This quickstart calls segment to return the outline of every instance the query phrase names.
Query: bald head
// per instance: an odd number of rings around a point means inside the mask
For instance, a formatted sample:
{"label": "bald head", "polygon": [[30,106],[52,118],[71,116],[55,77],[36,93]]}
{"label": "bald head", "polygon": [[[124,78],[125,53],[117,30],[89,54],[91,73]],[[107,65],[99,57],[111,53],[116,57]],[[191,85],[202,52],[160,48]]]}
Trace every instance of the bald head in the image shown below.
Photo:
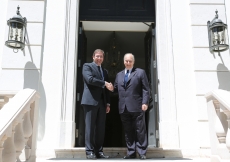
{"label": "bald head", "polygon": [[131,53],[126,53],[124,56],[124,60],[127,55],[128,55],[132,57],[134,62],[135,60],[135,58],[133,54]]}
{"label": "bald head", "polygon": [[131,53],[126,53],[124,56],[124,64],[126,68],[126,69],[130,70],[129,69],[133,68],[134,62],[135,62],[135,58],[133,54]]}

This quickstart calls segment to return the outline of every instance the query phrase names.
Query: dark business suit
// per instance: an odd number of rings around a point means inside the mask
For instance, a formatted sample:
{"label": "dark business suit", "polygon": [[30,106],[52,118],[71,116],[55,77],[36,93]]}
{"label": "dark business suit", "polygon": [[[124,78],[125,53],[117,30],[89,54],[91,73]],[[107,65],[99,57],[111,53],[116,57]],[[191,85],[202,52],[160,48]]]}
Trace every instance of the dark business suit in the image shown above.
{"label": "dark business suit", "polygon": [[149,99],[149,86],[147,77],[145,71],[141,69],[133,67],[128,79],[126,86],[124,84],[125,69],[117,74],[114,85],[114,91],[119,93],[119,111],[124,128],[126,144],[128,149],[127,151],[127,155],[135,155],[137,151],[141,155],[145,155],[147,148],[147,137],[145,121],[145,111],[142,110],[142,104],[148,105]]}
{"label": "dark business suit", "polygon": [[[102,67],[103,75],[102,77],[100,73],[97,66],[94,62],[90,63],[85,63],[83,66],[82,74],[83,74],[84,85],[84,89],[82,98],[81,103],[83,106],[85,114],[85,144],[86,154],[88,155],[92,153],[99,154],[99,153],[103,153],[103,147],[105,129],[106,111],[106,103],[110,103],[109,92],[105,87],[105,81],[108,81],[108,72],[104,69]],[[103,81],[103,77],[104,75],[104,79]]]}

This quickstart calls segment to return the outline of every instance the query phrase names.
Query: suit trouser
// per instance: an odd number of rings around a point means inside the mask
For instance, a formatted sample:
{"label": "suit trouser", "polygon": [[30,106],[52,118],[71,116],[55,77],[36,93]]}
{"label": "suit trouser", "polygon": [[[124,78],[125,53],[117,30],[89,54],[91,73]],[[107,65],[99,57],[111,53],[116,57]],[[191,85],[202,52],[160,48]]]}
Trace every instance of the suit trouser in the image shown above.
{"label": "suit trouser", "polygon": [[140,112],[128,112],[126,111],[121,114],[120,113],[122,123],[123,123],[125,135],[126,144],[127,146],[127,155],[131,155],[136,154],[136,150],[137,151],[139,155],[144,155],[146,154],[147,146],[147,137],[145,119],[145,113],[144,111]]}
{"label": "suit trouser", "polygon": [[103,148],[105,129],[106,111],[105,104],[104,106],[103,100],[100,100],[98,105],[97,106],[87,105],[83,105],[85,118],[85,150],[87,155],[91,153],[95,153],[96,154],[101,153],[103,152]]}

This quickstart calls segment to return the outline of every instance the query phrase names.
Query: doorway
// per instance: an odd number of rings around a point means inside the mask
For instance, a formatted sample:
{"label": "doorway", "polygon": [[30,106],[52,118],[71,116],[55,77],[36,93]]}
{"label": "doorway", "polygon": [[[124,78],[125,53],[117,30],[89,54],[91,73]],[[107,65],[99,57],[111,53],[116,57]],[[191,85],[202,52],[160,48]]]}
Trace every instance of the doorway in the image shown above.
{"label": "doorway", "polygon": [[[112,83],[114,83],[116,75],[118,72],[124,69],[123,59],[124,53],[133,53],[135,56],[135,66],[140,68],[145,69],[145,48],[144,44],[145,32],[132,32],[110,31],[84,31],[87,38],[87,57],[86,62],[92,62],[92,54],[94,50],[98,48],[103,49],[105,53],[105,57],[102,66],[108,70],[109,78]],[[126,146],[124,138],[124,133],[123,128],[118,110],[118,95],[111,93],[111,109],[110,113],[106,117],[106,123],[105,136],[104,147],[124,147]]]}
{"label": "doorway", "polygon": [[[153,57],[151,54],[153,52],[151,48],[152,44],[152,35],[147,32],[150,27],[142,23],[137,24],[145,26],[145,30],[129,31],[133,28],[128,28],[129,30],[120,31],[110,30],[113,28],[107,28],[106,27],[107,31],[103,31],[102,22],[100,30],[85,30],[83,23],[82,29],[78,30],[83,34],[79,37],[79,42],[84,42],[79,48],[82,54],[80,56],[81,60],[81,66],[85,62],[92,62],[92,54],[94,50],[99,48],[105,50],[105,57],[103,65],[109,72],[110,81],[114,83],[116,73],[124,69],[123,61],[123,57],[125,53],[133,53],[135,57],[135,62],[134,66],[145,70],[148,76],[150,76],[149,81],[152,84],[151,78],[153,71],[151,68],[152,64],[151,64]],[[106,127],[105,134],[104,147],[126,147],[123,128],[118,111],[118,95],[111,93],[111,112],[107,114],[106,121]],[[152,111],[153,107],[150,107],[146,114],[146,124],[148,132],[149,145],[157,146],[156,141],[156,128],[157,122],[156,113],[153,114]],[[76,139],[76,147],[84,147],[84,119],[82,118],[83,112],[82,107],[78,104],[76,108],[76,127],[78,135]],[[113,61],[113,52],[111,52],[111,42],[115,39],[116,41],[116,46],[117,50],[115,55],[116,66],[111,66],[111,61]],[[80,84],[82,78],[79,74],[78,77],[78,81]],[[149,117],[149,113],[150,114],[155,117]],[[151,94],[155,96],[155,92]],[[79,71],[81,75],[81,70],[78,70]],[[85,50],[81,50],[82,47]],[[81,95],[78,97],[81,98]]]}

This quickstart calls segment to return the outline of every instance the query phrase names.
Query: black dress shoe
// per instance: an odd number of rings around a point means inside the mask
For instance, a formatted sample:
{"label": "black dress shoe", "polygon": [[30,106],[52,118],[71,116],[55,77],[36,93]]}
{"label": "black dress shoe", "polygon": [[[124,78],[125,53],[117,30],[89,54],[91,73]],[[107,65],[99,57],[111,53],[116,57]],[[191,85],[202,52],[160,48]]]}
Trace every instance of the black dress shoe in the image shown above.
{"label": "black dress shoe", "polygon": [[107,156],[103,153],[101,153],[97,155],[97,158],[103,158],[108,159],[110,157],[108,156]]}
{"label": "black dress shoe", "polygon": [[95,154],[93,153],[91,153],[87,155],[86,156],[87,159],[93,159],[91,160],[96,159],[97,159]]}
{"label": "black dress shoe", "polygon": [[146,158],[146,155],[140,155],[140,159],[143,160],[147,159]]}
{"label": "black dress shoe", "polygon": [[136,155],[134,154],[130,155],[127,155],[122,158],[124,159],[135,159],[136,157]]}

